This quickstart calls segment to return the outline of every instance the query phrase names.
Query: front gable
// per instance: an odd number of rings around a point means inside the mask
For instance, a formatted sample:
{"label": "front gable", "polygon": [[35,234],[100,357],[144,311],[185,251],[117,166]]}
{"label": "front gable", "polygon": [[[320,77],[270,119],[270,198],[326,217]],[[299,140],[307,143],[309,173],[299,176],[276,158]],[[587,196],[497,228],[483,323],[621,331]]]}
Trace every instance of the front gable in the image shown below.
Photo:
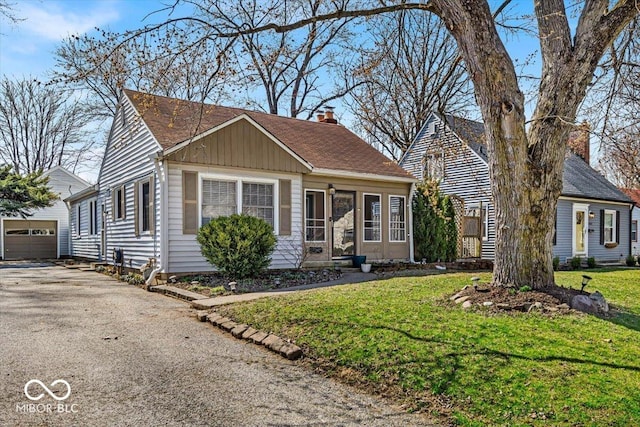
{"label": "front gable", "polygon": [[270,136],[245,117],[218,128],[212,132],[181,146],[175,150],[170,150],[165,158],[170,161],[181,163],[190,163],[204,165],[292,173],[306,173],[311,172],[309,166],[300,161],[294,154],[287,151]]}

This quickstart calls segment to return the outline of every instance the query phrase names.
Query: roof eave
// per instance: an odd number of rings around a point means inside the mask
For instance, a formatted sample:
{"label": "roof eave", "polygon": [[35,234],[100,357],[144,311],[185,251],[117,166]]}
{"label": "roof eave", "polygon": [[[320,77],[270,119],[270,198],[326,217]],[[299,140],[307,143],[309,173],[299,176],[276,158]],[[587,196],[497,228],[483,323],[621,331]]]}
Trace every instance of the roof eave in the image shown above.
{"label": "roof eave", "polygon": [[420,181],[417,178],[409,176],[405,177],[390,175],[384,175],[368,173],[349,171],[332,169],[322,168],[314,168],[311,172],[312,175],[321,176],[327,176],[349,178],[377,181],[397,182],[406,183],[416,183]]}

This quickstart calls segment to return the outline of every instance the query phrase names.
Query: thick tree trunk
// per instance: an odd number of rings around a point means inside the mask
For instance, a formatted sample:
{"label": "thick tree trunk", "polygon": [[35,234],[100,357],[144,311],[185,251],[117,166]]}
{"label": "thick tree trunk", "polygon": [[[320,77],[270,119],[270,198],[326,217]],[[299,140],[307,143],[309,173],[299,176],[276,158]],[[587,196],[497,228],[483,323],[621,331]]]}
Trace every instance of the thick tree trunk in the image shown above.
{"label": "thick tree trunk", "polygon": [[527,134],[525,128],[524,97],[519,88],[513,63],[499,37],[488,5],[485,1],[433,0],[434,12],[441,17],[455,38],[475,87],[476,99],[484,119],[491,185],[496,214],[496,254],[494,270],[494,284],[501,286],[530,286],[536,290],[554,284],[552,261],[552,241],[557,201],[562,189],[562,175],[567,138],[577,110],[604,50],[637,12],[632,2],[623,0],[611,10],[607,10],[608,2],[596,1],[586,3],[572,42],[563,0],[540,0],[535,3],[543,65],[537,106]]}

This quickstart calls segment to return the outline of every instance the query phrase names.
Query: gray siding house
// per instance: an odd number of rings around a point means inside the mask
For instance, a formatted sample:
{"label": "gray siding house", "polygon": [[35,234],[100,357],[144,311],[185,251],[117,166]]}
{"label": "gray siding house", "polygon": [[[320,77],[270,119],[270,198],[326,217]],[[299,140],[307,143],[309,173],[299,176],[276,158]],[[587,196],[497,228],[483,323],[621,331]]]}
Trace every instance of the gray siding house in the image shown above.
{"label": "gray siding house", "polygon": [[[451,116],[432,113],[401,160],[399,165],[422,181],[427,177],[439,180],[441,190],[445,193],[459,198],[464,203],[464,215],[481,217],[481,250],[472,255],[488,259],[495,258],[495,213],[491,195],[486,148],[484,144],[484,127],[482,123]],[[556,233],[554,241],[554,256],[558,256],[562,263],[573,257],[594,257],[599,261],[622,261],[631,252],[631,199],[588,165],[588,138],[583,138],[581,144],[580,156],[569,150],[565,161],[563,177],[563,190],[558,202],[556,217]],[[469,256],[473,251],[463,247],[463,256]]]}
{"label": "gray siding house", "polygon": [[59,199],[52,206],[37,211],[31,216],[25,219],[12,217],[0,217],[0,250],[1,258],[6,260],[56,258],[66,257],[70,255],[70,242],[71,234],[69,224],[69,210],[63,199],[88,187],[89,183],[60,166],[56,166],[44,172],[44,176],[48,176],[51,191],[59,195]]}
{"label": "gray siding house", "polygon": [[410,196],[416,179],[338,123],[330,113],[318,117],[318,121],[305,121],[234,108],[202,104],[125,90],[110,132],[97,186],[68,198],[75,237],[72,241],[73,256],[111,262],[114,249],[122,249],[125,267],[138,268],[154,257],[162,274],[208,272],[213,268],[201,254],[195,235],[200,226],[216,216],[243,213],[260,216],[272,225],[278,240],[270,268],[287,268],[327,264],[356,255],[366,255],[371,259],[411,259]]}

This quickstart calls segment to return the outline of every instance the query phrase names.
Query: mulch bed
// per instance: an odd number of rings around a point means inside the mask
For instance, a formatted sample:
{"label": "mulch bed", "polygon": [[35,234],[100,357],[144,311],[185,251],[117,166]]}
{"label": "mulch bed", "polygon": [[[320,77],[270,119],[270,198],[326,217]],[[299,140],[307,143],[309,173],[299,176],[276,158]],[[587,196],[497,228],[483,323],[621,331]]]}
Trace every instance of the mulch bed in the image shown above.
{"label": "mulch bed", "polygon": [[257,292],[276,289],[283,289],[295,286],[325,282],[337,279],[342,276],[339,270],[327,269],[314,271],[300,270],[267,270],[255,278],[250,278],[238,280],[233,280],[220,274],[214,273],[204,275],[186,276],[178,278],[175,282],[169,284],[172,286],[193,291],[210,297],[211,288],[216,288],[221,286],[226,289],[217,295],[226,295],[233,294],[228,287],[229,282],[236,281],[237,293]]}
{"label": "mulch bed", "polygon": [[[468,286],[456,294],[459,297],[466,297],[475,306],[481,306],[485,307],[492,312],[523,311],[529,311],[529,308],[536,303],[541,303],[545,309],[539,310],[543,312],[565,314],[571,311],[568,306],[575,295],[589,295],[589,293],[581,291],[578,289],[567,288],[555,285],[547,288],[543,291],[519,291],[512,288],[498,287],[487,284],[481,284],[476,286]],[[484,302],[490,302],[494,304],[488,306],[483,306]]]}

